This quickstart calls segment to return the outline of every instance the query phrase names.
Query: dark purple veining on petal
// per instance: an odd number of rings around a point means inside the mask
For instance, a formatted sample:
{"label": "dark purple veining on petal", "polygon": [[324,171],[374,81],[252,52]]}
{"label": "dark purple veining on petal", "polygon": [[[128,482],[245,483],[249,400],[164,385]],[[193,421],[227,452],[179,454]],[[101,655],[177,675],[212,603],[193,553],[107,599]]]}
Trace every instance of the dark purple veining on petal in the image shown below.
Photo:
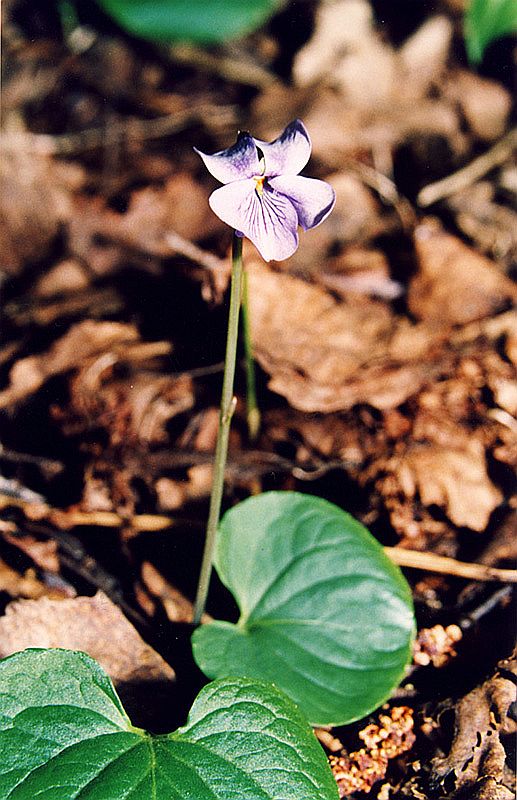
{"label": "dark purple veining on petal", "polygon": [[222,220],[253,242],[265,260],[283,260],[294,253],[298,245],[297,225],[306,230],[320,224],[332,210],[335,200],[334,189],[324,181],[301,177],[297,174],[305,165],[310,157],[311,147],[310,138],[301,120],[294,120],[277,139],[270,143],[254,139],[246,132],[241,133],[233,146],[211,156],[197,151],[212,174],[225,185],[211,194],[209,203],[212,209]]}

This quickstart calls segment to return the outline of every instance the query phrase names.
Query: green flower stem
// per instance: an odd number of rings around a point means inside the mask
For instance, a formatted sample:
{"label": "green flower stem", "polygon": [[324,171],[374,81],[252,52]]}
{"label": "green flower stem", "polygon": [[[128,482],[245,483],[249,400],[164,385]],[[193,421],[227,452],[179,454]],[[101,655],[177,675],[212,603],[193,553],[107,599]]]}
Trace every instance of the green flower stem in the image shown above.
{"label": "green flower stem", "polygon": [[195,625],[199,624],[205,608],[212,568],[217,529],[223,493],[230,427],[236,403],[233,393],[238,338],[239,318],[242,290],[242,239],[234,233],[232,249],[232,270],[229,315],[223,384],[220,408],[218,433],[215,454],[212,486],[205,544],[194,610],[193,621]]}
{"label": "green flower stem", "polygon": [[249,436],[251,441],[255,441],[258,435],[261,421],[261,416],[257,401],[256,388],[256,377],[255,364],[251,334],[251,328],[249,308],[248,275],[246,269],[243,270],[242,297],[242,321],[246,366],[247,400],[247,420]]}

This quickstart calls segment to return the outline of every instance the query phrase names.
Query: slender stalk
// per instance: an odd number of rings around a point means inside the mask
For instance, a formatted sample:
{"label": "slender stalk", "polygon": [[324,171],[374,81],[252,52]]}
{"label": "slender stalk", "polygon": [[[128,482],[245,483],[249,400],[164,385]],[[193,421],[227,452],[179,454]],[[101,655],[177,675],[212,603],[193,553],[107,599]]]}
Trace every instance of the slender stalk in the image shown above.
{"label": "slender stalk", "polygon": [[256,375],[252,341],[249,307],[248,278],[248,274],[244,268],[242,279],[242,322],[245,354],[246,366],[247,402],[247,420],[249,436],[251,441],[256,440],[260,428],[261,416],[257,401],[256,388]]}
{"label": "slender stalk", "polygon": [[242,238],[234,234],[232,249],[232,271],[229,316],[222,392],[219,417],[219,424],[214,463],[213,478],[205,544],[193,616],[193,624],[199,624],[205,608],[212,568],[216,536],[224,485],[224,479],[231,419],[235,408],[235,400],[233,392],[238,337],[239,317],[242,289]]}

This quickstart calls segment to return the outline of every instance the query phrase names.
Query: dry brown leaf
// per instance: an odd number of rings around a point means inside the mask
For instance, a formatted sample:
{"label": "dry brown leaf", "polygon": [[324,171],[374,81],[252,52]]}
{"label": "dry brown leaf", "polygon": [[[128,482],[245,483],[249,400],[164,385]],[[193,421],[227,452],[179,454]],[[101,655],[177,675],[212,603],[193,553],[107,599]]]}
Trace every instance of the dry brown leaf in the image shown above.
{"label": "dry brown leaf", "polygon": [[[208,206],[209,191],[199,184],[187,173],[180,173],[171,177],[163,187],[147,186],[132,193],[128,209],[123,214],[112,210],[98,196],[92,199],[78,198],[70,223],[70,245],[74,255],[87,262],[96,274],[106,274],[117,268],[122,262],[123,254],[121,247],[159,258],[170,257],[177,252],[165,238],[169,230],[189,241],[199,240],[225,228]],[[99,238],[103,240],[100,247]]]}
{"label": "dry brown leaf", "polygon": [[419,263],[419,271],[409,284],[408,303],[410,311],[419,319],[433,322],[440,325],[451,325],[464,324],[478,320],[495,313],[510,300],[517,300],[517,288],[491,261],[470,248],[457,238],[445,232],[432,219],[417,227],[415,234],[415,246]]}
{"label": "dry brown leaf", "polygon": [[338,0],[337,2],[320,4],[317,10],[314,32],[310,40],[297,54],[293,67],[293,76],[298,86],[308,86],[333,74],[336,67],[341,61],[344,53],[360,49],[364,41],[373,38],[373,16],[371,7],[366,0]]}
{"label": "dry brown leaf", "polygon": [[485,531],[490,515],[502,500],[502,494],[492,483],[487,473],[484,448],[481,442],[465,433],[463,444],[451,442],[448,446],[434,443],[412,445],[402,457],[395,457],[390,465],[401,492],[408,498],[414,498],[418,491],[423,506],[436,505],[444,509],[450,520],[457,526],[464,526],[476,531]]}
{"label": "dry brown leaf", "polygon": [[316,276],[322,285],[345,299],[354,294],[371,296],[386,300],[393,300],[400,296],[403,290],[401,284],[391,279],[388,261],[384,254],[379,250],[368,250],[364,248],[352,246],[327,266]]}
{"label": "dry brown leaf", "polygon": [[187,173],[179,173],[168,180],[163,188],[148,187],[133,192],[128,210],[123,215],[106,209],[99,218],[99,232],[125,245],[159,256],[170,256],[173,251],[164,238],[169,229],[189,240],[200,240],[222,229],[222,224],[211,211],[208,204],[209,191],[198,183]]}
{"label": "dry brown leaf", "polygon": [[[509,715],[510,705],[516,701],[515,678],[517,674],[516,660],[513,658],[498,665],[501,671],[461,699],[456,707],[456,718],[454,738],[448,756],[435,758],[432,764],[432,779],[437,788],[442,786],[445,779],[455,787],[450,797],[455,798],[461,793],[462,797],[490,798],[501,800],[510,800],[514,796],[502,783],[506,758],[505,750],[500,740],[500,733],[511,732],[515,727]],[[494,792],[490,794],[477,792],[481,782],[493,785]],[[467,795],[465,791],[468,786],[471,794]]]}
{"label": "dry brown leaf", "polygon": [[386,409],[396,407],[417,391],[432,375],[432,365],[424,363],[425,354],[434,342],[428,331],[419,330],[416,338],[409,325],[402,330],[386,305],[362,297],[339,302],[322,289],[291,276],[277,273],[256,264],[250,264],[250,290],[253,338],[257,358],[265,370],[271,374],[270,386],[272,390],[284,395],[295,408],[306,411],[331,411],[347,409],[358,403],[369,403],[377,408]]}
{"label": "dry brown leaf", "polygon": [[512,105],[512,98],[509,92],[498,82],[484,78],[471,71],[459,70],[450,75],[446,91],[452,98],[458,102],[469,126],[473,133],[480,139],[486,141],[493,141],[504,135]]}
{"label": "dry brown leaf", "polygon": [[[7,593],[15,598],[21,597],[26,598],[35,599],[47,596],[54,598],[63,598],[63,591],[56,588],[47,587],[43,582],[38,579],[33,569],[29,569],[22,575],[0,559],[0,590]],[[2,645],[0,640],[0,653]]]}
{"label": "dry brown leaf", "polygon": [[[193,605],[178,589],[171,585],[155,567],[149,562],[145,561],[142,565],[142,582],[152,597],[160,600],[164,607],[168,618],[171,622],[178,623],[191,623],[193,615]],[[207,622],[212,619],[209,614],[203,614],[202,622]]]}
{"label": "dry brown leaf", "polygon": [[166,512],[180,509],[187,503],[191,501],[198,501],[209,497],[213,481],[213,467],[211,463],[194,465],[187,470],[187,480],[175,480],[165,477],[159,478],[155,485],[159,509]]}
{"label": "dry brown leaf", "polygon": [[457,192],[451,196],[447,201],[455,216],[458,227],[483,253],[495,259],[505,267],[511,268],[517,257],[517,206],[512,207],[496,202],[496,195],[498,187],[491,181],[484,180]]}
{"label": "dry brown leaf", "polygon": [[46,254],[50,245],[57,234],[62,221],[68,218],[70,211],[70,193],[82,183],[83,175],[80,166],[59,164],[45,157],[22,151],[18,153],[1,153],[2,169],[0,175],[0,250],[2,254],[2,269],[9,273],[18,273],[26,263],[41,260]]}
{"label": "dry brown leaf", "polygon": [[460,127],[456,104],[448,97],[436,92],[444,74],[453,33],[452,22],[444,15],[430,17],[397,51],[383,40],[374,26],[371,7],[365,0],[340,0],[319,6],[313,38],[300,51],[294,61],[293,75],[299,86],[308,87],[319,81],[318,90],[306,99],[304,106],[304,119],[310,131],[315,155],[328,163],[341,164],[344,156],[353,156],[362,150],[389,152],[410,137],[445,137],[453,152],[459,154],[465,152],[467,141]]}
{"label": "dry brown leaf", "polygon": [[[114,379],[110,371],[117,358],[107,359],[104,353],[91,362],[87,362],[71,380],[71,404],[64,414],[58,414],[65,428],[72,426],[103,427],[108,431],[111,445],[146,443],[162,443],[168,440],[167,424],[173,417],[189,410],[194,404],[193,380],[187,375],[172,377],[157,373],[131,369],[130,375],[123,380]],[[124,354],[120,354],[120,360],[124,361]]]}
{"label": "dry brown leaf", "polygon": [[421,97],[439,82],[445,69],[453,35],[453,25],[450,19],[444,15],[437,15],[429,18],[405,41],[399,52],[400,68],[405,78],[404,85],[417,97]]}
{"label": "dry brown leaf", "polygon": [[55,539],[40,540],[35,537],[28,534],[18,535],[3,532],[2,536],[8,543],[17,548],[24,553],[42,570],[58,574],[60,567],[58,552],[58,545]]}
{"label": "dry brown leaf", "polygon": [[64,336],[55,342],[49,351],[40,355],[27,357],[16,362],[11,370],[9,387],[0,393],[0,408],[4,408],[22,400],[39,389],[48,378],[68,371],[81,365],[83,360],[103,351],[138,340],[138,332],[133,325],[114,322],[86,320],[71,327]]}
{"label": "dry brown leaf", "polygon": [[146,644],[118,607],[114,605],[104,593],[99,592],[93,597],[79,597],[68,600],[50,600],[46,598],[16,602],[9,605],[4,616],[0,618],[0,658],[30,647],[57,647],[83,651],[99,662],[116,684],[174,680],[174,671],[150,646]]}
{"label": "dry brown leaf", "polygon": [[73,293],[88,288],[90,281],[89,277],[84,267],[78,260],[71,259],[67,259],[57,263],[42,275],[35,287],[34,292],[37,297],[41,297],[48,298],[56,295]]}

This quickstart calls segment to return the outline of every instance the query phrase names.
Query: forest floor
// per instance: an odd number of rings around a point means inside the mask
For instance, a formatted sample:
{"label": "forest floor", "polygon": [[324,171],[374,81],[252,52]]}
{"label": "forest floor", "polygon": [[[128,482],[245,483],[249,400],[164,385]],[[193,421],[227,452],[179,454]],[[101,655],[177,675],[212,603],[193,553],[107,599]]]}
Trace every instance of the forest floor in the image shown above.
{"label": "forest floor", "polygon": [[[412,586],[419,631],[412,669],[387,706],[364,721],[318,734],[330,757],[342,797],[512,800],[515,762],[510,744],[516,721],[509,715],[517,672],[512,653],[512,586],[516,556],[514,470],[517,459],[517,319],[511,308],[517,294],[511,275],[517,249],[515,133],[511,128],[513,48],[508,39],[492,45],[477,71],[468,66],[462,36],[463,1],[292,3],[265,28],[233,45],[205,50],[191,46],[158,47],[130,38],[86,4],[82,24],[64,33],[56,9],[13,0],[4,4],[4,61],[0,244],[3,271],[0,356],[0,657],[28,646],[67,646],[85,650],[100,661],[120,689],[134,722],[160,731],[181,723],[202,680],[188,653],[188,640],[211,484],[226,328],[231,232],[211,212],[207,199],[216,186],[192,146],[211,153],[231,145],[239,128],[270,141],[296,116],[304,120],[314,147],[307,174],[330,181],[337,194],[336,208],[325,223],[301,237],[300,249],[286,262],[265,264],[249,242],[244,242],[262,423],[256,442],[247,437],[244,370],[239,368],[224,506],[266,489],[294,489],[327,498],[362,520],[404,570]],[[236,610],[215,578],[207,611],[232,616]]]}

